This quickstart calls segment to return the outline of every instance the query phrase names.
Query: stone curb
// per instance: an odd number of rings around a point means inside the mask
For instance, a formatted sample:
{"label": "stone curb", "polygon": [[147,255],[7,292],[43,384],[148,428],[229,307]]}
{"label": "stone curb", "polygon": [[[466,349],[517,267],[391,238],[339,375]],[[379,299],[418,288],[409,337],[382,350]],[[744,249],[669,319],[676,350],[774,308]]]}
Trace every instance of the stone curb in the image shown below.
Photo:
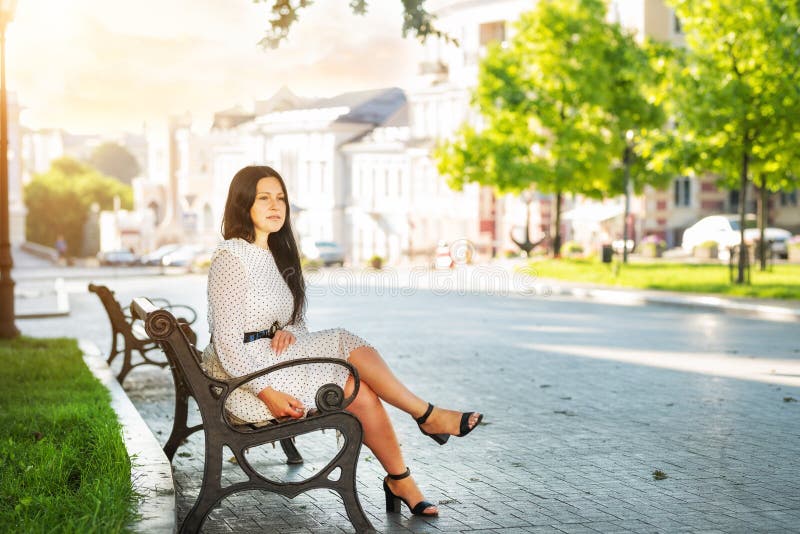
{"label": "stone curb", "polygon": [[707,309],[723,313],[752,316],[766,320],[786,322],[800,322],[800,309],[772,305],[744,302],[708,295],[679,296],[670,294],[660,295],[633,291],[623,291],[599,288],[568,287],[553,285],[549,285],[553,294],[565,295],[577,298],[590,299],[615,304],[644,305],[648,304]]}
{"label": "stone curb", "polygon": [[33,319],[48,318],[68,316],[70,313],[70,307],[69,296],[66,290],[64,278],[60,277],[54,281],[54,290],[56,297],[56,305],[55,310],[49,310],[36,312],[22,313],[15,313],[15,319]]}
{"label": "stone curb", "polygon": [[[572,285],[561,280],[545,278],[534,278],[529,281],[517,277],[518,273],[500,265],[509,278],[495,280],[496,272],[491,271],[491,266],[480,266],[470,271],[420,271],[421,275],[414,277],[415,288],[435,291],[453,291],[487,293],[499,295],[510,294],[535,297],[564,296],[622,305],[665,305],[710,310],[722,313],[751,316],[764,320],[788,322],[800,322],[800,307],[783,306],[758,302],[757,298],[750,301],[720,297],[709,294],[677,294],[673,292],[632,288],[618,289],[613,287]],[[334,273],[317,273],[311,283],[331,283],[340,284],[339,289],[347,291],[359,283],[401,292],[409,287],[409,273],[405,271],[390,271],[384,272],[346,271],[347,276],[338,276]],[[501,282],[498,288],[487,290],[479,284],[482,274],[487,282]],[[473,278],[478,278],[479,282],[475,285]]]}
{"label": "stone curb", "polygon": [[79,346],[84,354],[84,360],[93,374],[111,393],[111,406],[115,411],[123,429],[123,437],[131,462],[131,478],[135,492],[139,495],[138,504],[138,519],[129,527],[133,532],[171,534],[176,533],[176,497],[171,465],[158,442],[112,373],[96,345],[86,340],[79,340]]}

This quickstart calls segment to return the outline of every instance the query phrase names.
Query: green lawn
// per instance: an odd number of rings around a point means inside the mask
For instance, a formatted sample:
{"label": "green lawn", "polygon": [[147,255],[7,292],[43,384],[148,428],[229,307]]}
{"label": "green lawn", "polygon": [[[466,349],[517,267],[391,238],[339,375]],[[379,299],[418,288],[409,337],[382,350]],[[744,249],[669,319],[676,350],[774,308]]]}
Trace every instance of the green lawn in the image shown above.
{"label": "green lawn", "polygon": [[800,299],[800,265],[792,264],[774,265],[770,271],[761,272],[754,266],[751,272],[751,285],[738,285],[729,283],[729,273],[727,265],[700,264],[683,264],[662,262],[618,264],[604,264],[596,259],[552,259],[534,260],[523,270],[540,278],[552,278],[584,283],[609,285],[614,286],[687,292],[712,293],[731,296],[752,297],[775,299]]}
{"label": "green lawn", "polygon": [[0,532],[46,532],[105,533],[125,531],[125,525],[132,519],[134,498],[130,476],[130,464],[115,413],[111,408],[109,392],[93,376],[84,363],[76,342],[70,339],[35,339],[23,337],[12,341],[0,341]]}

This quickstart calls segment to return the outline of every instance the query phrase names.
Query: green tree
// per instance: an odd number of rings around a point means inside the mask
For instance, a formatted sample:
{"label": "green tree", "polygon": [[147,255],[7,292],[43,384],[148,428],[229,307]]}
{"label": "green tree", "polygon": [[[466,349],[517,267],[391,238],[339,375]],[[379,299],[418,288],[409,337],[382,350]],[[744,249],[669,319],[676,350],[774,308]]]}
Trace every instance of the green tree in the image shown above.
{"label": "green tree", "polygon": [[[739,190],[739,212],[741,223],[741,239],[743,244],[748,185],[756,178],[755,184],[763,193],[796,187],[800,157],[797,146],[800,139],[800,32],[800,8],[797,3],[777,0],[671,0],[685,32],[688,48],[679,66],[679,75],[674,85],[677,137],[685,142],[678,143],[670,156],[693,173],[710,171],[719,174],[722,185]],[[744,283],[746,257],[742,254],[739,261],[737,283]],[[762,208],[761,227],[765,218]]]}
{"label": "green tree", "polygon": [[[264,47],[277,48],[283,40],[287,38],[292,25],[299,19],[299,12],[313,4],[313,0],[253,0],[257,3],[268,3],[272,14],[269,20],[269,27],[264,37],[259,44]],[[403,20],[402,34],[404,38],[410,33],[423,42],[429,36],[439,37],[448,41],[456,43],[455,39],[436,29],[433,24],[434,17],[424,9],[425,0],[402,0],[404,13]],[[368,5],[367,0],[350,0],[349,4],[355,14],[362,15],[366,13]]]}
{"label": "green tree", "polygon": [[[532,186],[555,197],[555,220],[553,252],[558,255],[561,242],[560,227],[563,195],[577,192],[595,198],[624,192],[624,174],[621,162],[627,152],[626,133],[629,129],[640,136],[663,122],[663,112],[647,89],[655,84],[655,74],[650,67],[648,54],[617,25],[606,22],[606,4],[600,0],[541,0],[533,11],[523,15],[517,24],[517,31],[508,43],[491,47],[480,66],[479,81],[472,100],[481,113],[482,128],[464,125],[454,139],[439,146],[435,153],[439,172],[448,177],[451,187],[460,188],[469,181],[492,186],[499,192],[517,193]],[[637,167],[632,175],[643,177],[637,181],[637,189],[663,175],[655,172],[646,173]],[[637,158],[631,162],[641,168],[645,159]]]}
{"label": "green tree", "polygon": [[113,208],[114,198],[119,196],[122,209],[131,209],[133,204],[133,196],[131,187],[120,183],[118,180],[102,175],[89,166],[73,159],[65,157],[54,161],[46,173],[36,175],[24,188],[24,201],[28,210],[26,221],[26,233],[28,240],[48,246],[53,246],[58,235],[63,235],[67,241],[71,255],[83,248],[83,229],[92,204],[97,203],[101,209],[109,210]]}
{"label": "green tree", "polygon": [[124,184],[130,185],[133,178],[135,178],[140,172],[140,166],[135,157],[123,146],[116,143],[107,142],[96,147],[89,159],[89,163],[101,173],[116,178]]}

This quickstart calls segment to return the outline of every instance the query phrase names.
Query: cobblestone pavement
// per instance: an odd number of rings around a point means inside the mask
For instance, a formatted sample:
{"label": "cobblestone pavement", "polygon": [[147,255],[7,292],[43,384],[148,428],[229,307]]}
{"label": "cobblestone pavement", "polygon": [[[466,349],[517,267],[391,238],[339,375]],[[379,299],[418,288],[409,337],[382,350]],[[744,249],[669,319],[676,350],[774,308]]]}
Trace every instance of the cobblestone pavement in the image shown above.
{"label": "cobblestone pavement", "polygon": [[[362,506],[378,531],[386,532],[800,532],[800,346],[796,325],[669,307],[619,306],[552,297],[494,296],[422,291],[393,295],[376,288],[339,293],[318,287],[311,295],[309,321],[313,329],[342,326],[368,339],[380,349],[397,374],[425,398],[446,407],[483,410],[486,423],[465,439],[454,438],[443,448],[419,433],[410,417],[390,408],[407,460],[428,499],[440,504],[441,518],[427,519],[385,513],[381,488],[382,468],[365,448],[357,473]],[[352,532],[338,496],[324,490],[288,499],[256,491],[231,497],[209,516],[204,532]],[[25,334],[77,336],[93,340],[105,351],[109,345],[108,325],[94,294],[72,294],[71,318],[17,322]],[[162,443],[172,427],[172,384],[168,370],[138,369],[130,375],[125,388]],[[204,313],[205,288],[203,276],[115,279],[112,284],[123,303],[136,295],[160,295],[197,306]],[[285,466],[279,449],[252,452],[265,474],[289,479],[323,466],[337,441],[329,434],[299,437],[297,444],[307,463],[298,471]],[[174,462],[180,521],[198,492],[202,474],[202,435],[195,435],[179,451]],[[738,378],[719,376],[713,369],[736,369]],[[235,465],[226,464],[226,476],[235,481]],[[655,481],[656,469],[667,476]],[[201,344],[208,339],[202,326]]]}

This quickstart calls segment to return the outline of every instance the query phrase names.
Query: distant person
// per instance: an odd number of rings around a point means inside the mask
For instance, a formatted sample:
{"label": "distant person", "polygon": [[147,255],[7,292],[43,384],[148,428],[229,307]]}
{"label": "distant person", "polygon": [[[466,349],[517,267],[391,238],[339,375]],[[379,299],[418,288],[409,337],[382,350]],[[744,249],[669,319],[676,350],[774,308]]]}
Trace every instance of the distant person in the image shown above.
{"label": "distant person", "polygon": [[[394,374],[378,352],[363,339],[341,328],[309,332],[305,320],[306,293],[296,242],[291,228],[288,196],[284,182],[276,171],[266,166],[250,166],[240,170],[232,179],[223,216],[222,231],[225,240],[213,252],[208,279],[208,316],[212,341],[202,354],[206,372],[217,378],[239,377],[285,361],[314,357],[333,357],[345,359],[356,368],[361,379],[357,397],[348,408],[360,421],[364,430],[364,441],[388,473],[383,482],[387,511],[399,513],[401,499],[414,515],[436,516],[439,508],[425,500],[407,468],[392,424],[382,400],[415,417],[421,432],[443,445],[451,435],[466,436],[482,421],[482,415],[474,412],[463,413],[434,407],[410,391]],[[325,383],[339,384],[349,396],[354,388],[353,378],[345,367],[333,363],[296,366],[254,379],[232,393],[225,406],[228,412],[242,421],[257,423],[286,417],[302,418],[315,406],[315,393]]]}
{"label": "distant person", "polygon": [[67,263],[67,253],[68,247],[67,242],[63,235],[59,234],[56,240],[55,245],[55,250],[56,248],[59,263]]}

